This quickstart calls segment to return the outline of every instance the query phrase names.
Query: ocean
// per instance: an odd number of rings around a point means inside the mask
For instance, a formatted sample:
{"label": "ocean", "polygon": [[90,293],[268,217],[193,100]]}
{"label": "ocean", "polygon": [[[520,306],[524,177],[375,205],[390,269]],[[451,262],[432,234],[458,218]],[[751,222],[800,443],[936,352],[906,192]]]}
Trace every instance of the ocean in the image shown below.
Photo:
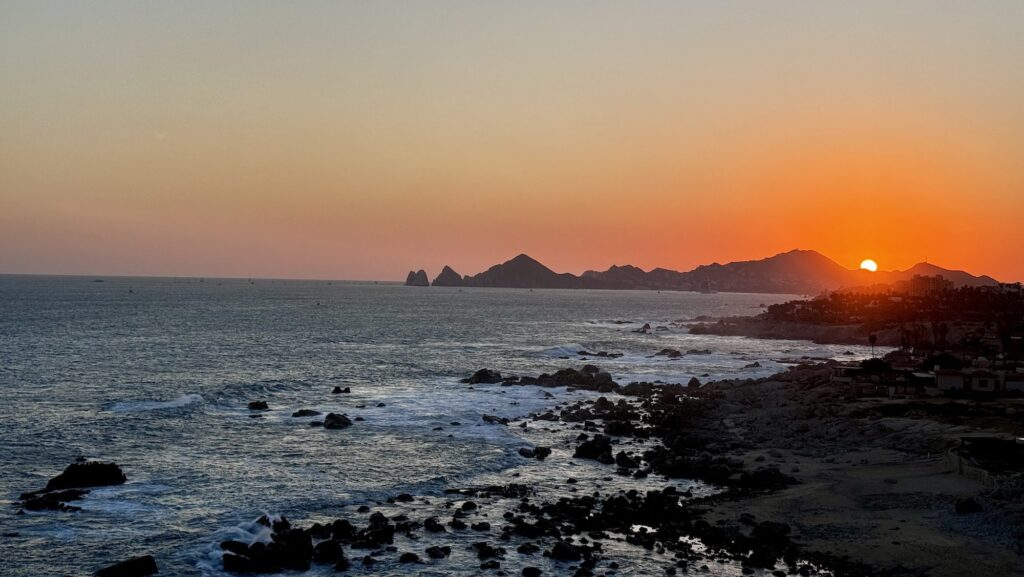
{"label": "ocean", "polygon": [[[0,445],[4,454],[0,475],[0,574],[7,576],[82,575],[134,555],[153,554],[164,575],[221,575],[219,541],[261,537],[254,520],[262,514],[283,515],[299,523],[351,516],[360,504],[394,511],[386,499],[404,491],[419,498],[402,512],[424,518],[445,504],[444,488],[518,482],[554,497],[569,490],[565,478],[589,479],[610,489],[666,485],[664,479],[614,479],[604,464],[575,460],[563,446],[572,431],[483,424],[484,413],[513,419],[594,393],[521,386],[465,385],[458,382],[484,366],[508,374],[532,375],[592,363],[611,373],[618,383],[768,376],[799,357],[865,359],[867,348],[687,334],[686,323],[701,316],[754,315],[764,306],[793,298],[782,295],[624,291],[421,288],[390,284],[308,281],[0,276]],[[129,479],[125,485],[92,490],[76,512],[19,512],[18,494],[39,488],[79,456],[119,463]],[[372,574],[479,575],[478,563],[461,563],[459,552],[439,564],[410,567],[382,562]],[[292,418],[297,409],[344,413],[358,421],[341,431],[310,427],[311,418]],[[610,553],[643,574],[650,552],[625,546]],[[521,458],[516,449],[540,443],[557,447],[544,463]],[[272,409],[253,419],[246,404],[264,399]],[[677,360],[652,355],[667,347],[687,353]],[[581,357],[579,351],[621,353],[621,357]],[[682,480],[680,486],[699,492],[709,488]],[[351,394],[330,394],[334,386],[351,387]],[[722,565],[711,572],[735,574],[737,569]],[[650,333],[633,332],[649,322]]]}

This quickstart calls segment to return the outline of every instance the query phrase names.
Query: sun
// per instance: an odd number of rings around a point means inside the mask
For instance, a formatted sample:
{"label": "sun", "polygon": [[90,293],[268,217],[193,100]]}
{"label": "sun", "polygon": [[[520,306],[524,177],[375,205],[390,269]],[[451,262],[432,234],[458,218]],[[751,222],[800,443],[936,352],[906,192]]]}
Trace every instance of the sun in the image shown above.
{"label": "sun", "polygon": [[876,272],[878,268],[877,264],[874,260],[870,259],[864,259],[860,264],[860,269],[871,272]]}

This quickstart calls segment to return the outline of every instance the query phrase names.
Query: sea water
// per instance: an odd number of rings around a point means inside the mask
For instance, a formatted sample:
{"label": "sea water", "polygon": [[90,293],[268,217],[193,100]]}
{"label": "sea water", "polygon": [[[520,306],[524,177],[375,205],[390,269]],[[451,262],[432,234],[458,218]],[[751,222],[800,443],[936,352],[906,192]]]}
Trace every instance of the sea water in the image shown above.
{"label": "sea water", "polygon": [[[103,566],[140,554],[153,554],[165,575],[220,575],[218,542],[228,538],[252,538],[260,514],[284,514],[294,521],[328,520],[402,492],[443,501],[443,488],[524,481],[555,496],[566,476],[607,480],[603,465],[575,460],[561,448],[544,463],[526,462],[515,451],[530,444],[558,442],[543,430],[485,425],[482,414],[514,418],[593,394],[535,387],[466,386],[457,381],[484,366],[508,374],[532,375],[591,362],[610,372],[619,383],[768,376],[800,357],[857,359],[867,356],[866,348],[687,334],[687,326],[694,318],[757,314],[765,306],[793,298],[781,295],[629,291],[420,288],[390,284],[308,281],[0,276],[0,529],[0,575],[86,575]],[[92,490],[76,512],[19,512],[18,494],[39,488],[79,456],[119,463],[129,479],[126,485]],[[290,417],[300,408],[364,418],[342,432],[309,427],[310,418]],[[374,574],[460,574],[457,554],[441,568],[377,567]],[[272,409],[253,419],[246,404],[264,399]],[[641,564],[650,553],[624,549],[613,553]],[[688,353],[677,359],[653,355],[666,347]],[[640,482],[616,478],[607,488],[627,488]],[[579,355],[580,351],[622,354],[614,358]],[[330,394],[335,386],[351,387],[351,394]],[[479,573],[470,562],[464,574]],[[416,504],[428,516],[430,504]],[[652,489],[666,484],[651,478]]]}

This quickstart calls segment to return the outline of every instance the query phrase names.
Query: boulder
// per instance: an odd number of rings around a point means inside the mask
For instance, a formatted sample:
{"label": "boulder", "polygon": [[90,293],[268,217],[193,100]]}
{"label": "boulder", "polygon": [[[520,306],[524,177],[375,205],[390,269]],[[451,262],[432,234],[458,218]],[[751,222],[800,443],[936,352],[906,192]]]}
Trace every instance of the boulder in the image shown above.
{"label": "boulder", "polygon": [[301,409],[292,413],[292,417],[306,417],[317,416],[321,414],[320,412],[315,410],[309,409]]}
{"label": "boulder", "polygon": [[154,559],[151,555],[145,555],[137,557],[106,567],[95,572],[96,577],[144,577],[158,573],[159,571]]}
{"label": "boulder", "polygon": [[477,371],[471,376],[460,381],[461,383],[470,384],[494,384],[502,381],[502,377],[499,372],[484,368]]}
{"label": "boulder", "polygon": [[549,552],[549,557],[556,560],[563,561],[578,561],[582,559],[582,554],[579,548],[571,544],[564,541],[557,541]]}
{"label": "boulder", "polygon": [[253,401],[248,404],[248,409],[252,411],[264,411],[269,410],[268,402],[260,400],[261,401]]}
{"label": "boulder", "polygon": [[583,442],[578,446],[574,454],[574,458],[591,459],[606,464],[611,464],[616,461],[612,455],[610,438],[604,435],[599,434],[590,439]]}
{"label": "boulder", "polygon": [[451,547],[447,546],[433,546],[427,548],[425,552],[430,558],[435,559],[439,559],[447,557],[451,554]]}
{"label": "boulder", "polygon": [[117,464],[91,461],[71,463],[64,471],[49,481],[44,490],[49,491],[73,488],[109,486],[123,484],[128,480]]}
{"label": "boulder", "polygon": [[325,429],[345,429],[352,425],[352,421],[346,416],[342,414],[332,413],[328,413],[324,420],[323,425]]}

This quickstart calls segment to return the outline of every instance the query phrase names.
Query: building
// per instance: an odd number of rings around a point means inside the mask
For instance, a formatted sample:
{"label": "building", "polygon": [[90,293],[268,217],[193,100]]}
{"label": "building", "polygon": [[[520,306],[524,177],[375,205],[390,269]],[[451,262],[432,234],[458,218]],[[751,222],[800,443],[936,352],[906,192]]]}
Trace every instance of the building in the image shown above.
{"label": "building", "polygon": [[962,372],[958,370],[950,370],[940,370],[936,371],[936,387],[943,393],[951,391],[962,391],[965,387],[964,376]]}
{"label": "building", "polygon": [[963,373],[963,380],[965,389],[978,393],[995,393],[1000,392],[1001,388],[1000,383],[1000,376],[993,372],[986,370],[971,370]]}

